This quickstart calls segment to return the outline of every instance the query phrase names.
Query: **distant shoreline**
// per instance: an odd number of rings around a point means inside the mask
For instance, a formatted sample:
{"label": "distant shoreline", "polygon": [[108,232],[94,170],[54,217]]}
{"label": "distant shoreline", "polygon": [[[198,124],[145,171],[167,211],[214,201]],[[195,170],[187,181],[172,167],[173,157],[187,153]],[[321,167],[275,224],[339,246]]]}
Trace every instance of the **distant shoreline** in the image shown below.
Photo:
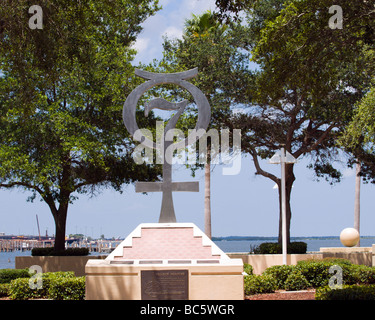
{"label": "distant shoreline", "polygon": [[[251,241],[258,240],[262,241],[266,240],[277,241],[279,237],[273,236],[275,237],[259,236],[228,236],[224,237],[212,237],[212,241]],[[341,238],[338,236],[308,236],[302,237],[291,237],[291,240],[338,240]],[[359,238],[364,239],[375,239],[375,236],[362,236]]]}

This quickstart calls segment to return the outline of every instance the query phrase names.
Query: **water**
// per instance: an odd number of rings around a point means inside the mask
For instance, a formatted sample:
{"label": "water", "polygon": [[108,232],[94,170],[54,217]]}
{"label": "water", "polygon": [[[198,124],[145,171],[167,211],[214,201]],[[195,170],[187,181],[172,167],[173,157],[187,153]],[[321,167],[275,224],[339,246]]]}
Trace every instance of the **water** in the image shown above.
{"label": "water", "polygon": [[[240,240],[214,241],[217,246],[225,252],[249,252],[251,247],[254,247],[258,245],[263,242],[277,242],[277,238],[273,238],[265,240]],[[295,238],[291,241],[302,241],[307,243],[307,251],[310,252],[319,251],[321,247],[343,247],[338,237],[336,238],[326,238],[323,237],[319,238]],[[32,251],[15,251],[13,252],[0,252],[0,269],[8,268],[15,269],[15,256],[30,256]],[[361,239],[361,247],[371,247],[375,242],[375,237],[365,237]],[[93,252],[91,255],[98,254]]]}
{"label": "water", "polygon": [[[277,237],[272,239],[262,240],[236,240],[218,241],[214,241],[217,246],[225,252],[249,252],[251,247],[252,248],[264,242],[277,242]],[[291,239],[291,241],[301,241],[307,243],[307,252],[313,252],[320,251],[320,248],[325,247],[344,247],[341,242],[339,238],[325,238],[299,238]],[[361,238],[360,243],[361,247],[371,247],[375,242],[375,237],[367,237],[365,238]]]}
{"label": "water", "polygon": [[[9,269],[7,268],[14,269],[15,267],[15,257],[18,256],[31,256],[31,251],[29,250],[27,251],[22,251],[4,252],[0,252],[0,269]],[[92,255],[104,255],[106,254],[93,252],[89,254]]]}

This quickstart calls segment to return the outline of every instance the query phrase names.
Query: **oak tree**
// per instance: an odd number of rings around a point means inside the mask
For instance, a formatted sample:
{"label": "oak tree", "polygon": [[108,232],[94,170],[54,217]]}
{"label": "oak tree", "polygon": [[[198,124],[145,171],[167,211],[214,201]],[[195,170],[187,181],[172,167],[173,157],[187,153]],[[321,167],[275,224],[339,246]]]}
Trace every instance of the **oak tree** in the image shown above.
{"label": "oak tree", "polygon": [[[39,0],[38,4],[43,12],[42,29],[29,27],[29,13],[30,1],[22,0],[17,1],[3,0],[0,4],[0,17],[1,21],[0,42],[0,188],[20,188],[31,191],[31,201],[38,195],[49,206],[56,225],[55,240],[55,251],[64,250],[67,212],[69,204],[81,193],[95,194],[105,187],[121,191],[122,186],[139,179],[147,181],[158,179],[160,172],[156,166],[136,165],[131,156],[134,146],[122,122],[122,105],[130,91],[136,86],[136,80],[131,62],[136,52],[131,47],[141,29],[140,24],[159,9],[156,0],[76,1],[55,1]],[[140,116],[140,126],[147,127],[148,123]]]}

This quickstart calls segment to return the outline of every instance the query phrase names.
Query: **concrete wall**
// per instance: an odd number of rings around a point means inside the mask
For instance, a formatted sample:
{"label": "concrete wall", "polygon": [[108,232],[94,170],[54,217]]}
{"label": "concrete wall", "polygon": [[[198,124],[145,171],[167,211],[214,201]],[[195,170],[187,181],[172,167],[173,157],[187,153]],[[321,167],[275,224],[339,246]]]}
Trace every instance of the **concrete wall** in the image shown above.
{"label": "concrete wall", "polygon": [[[359,264],[369,266],[375,266],[375,244],[371,247],[356,247],[348,248],[344,247],[340,248],[321,248],[319,253],[295,254],[287,254],[287,263],[290,265],[295,265],[298,261],[312,259],[337,258],[347,259],[354,264]],[[276,265],[282,265],[282,254],[263,254],[265,255],[258,254],[236,253],[228,253],[229,258],[241,258],[245,264],[247,263],[253,266],[253,272],[256,274],[260,274],[269,267]]]}
{"label": "concrete wall", "polygon": [[[74,271],[77,276],[81,276],[85,275],[85,268],[86,262],[90,259],[103,259],[107,256],[95,256],[49,257],[42,257],[19,256],[21,257],[16,257],[15,264],[16,269],[28,268],[33,265],[41,265],[43,272],[66,271]],[[331,258],[342,258],[350,260],[353,264],[361,264],[369,266],[375,266],[375,244],[371,247],[349,248],[321,248],[321,252],[317,253],[299,254],[288,255],[287,262],[294,265],[301,260]],[[241,258],[243,263],[247,263],[253,266],[255,274],[260,274],[270,266],[282,264],[282,255],[259,255],[244,253],[228,253],[229,258]]]}
{"label": "concrete wall", "polygon": [[76,276],[85,276],[85,265],[89,259],[103,259],[107,256],[17,256],[15,259],[15,269],[23,269],[28,268],[33,265],[41,266],[43,272],[69,271],[74,271]]}
{"label": "concrete wall", "polygon": [[354,264],[364,265],[369,266],[373,266],[373,247],[344,247],[340,248],[319,248],[323,255],[323,258],[337,258],[346,259],[350,261]]}
{"label": "concrete wall", "polygon": [[[243,262],[252,265],[254,274],[260,274],[269,267],[276,265],[283,265],[282,258],[282,254],[257,254],[235,253],[228,253],[229,258],[242,258]],[[309,254],[287,254],[287,263],[290,265],[295,265],[298,261],[312,259],[322,259],[322,254],[318,253],[313,253]]]}
{"label": "concrete wall", "polygon": [[140,300],[142,296],[141,291],[141,271],[148,270],[155,270],[159,271],[168,270],[186,270],[188,273],[188,300],[243,300],[244,296],[243,265],[241,259],[231,260],[229,264],[200,264],[172,265],[164,263],[159,264],[147,265],[136,264],[132,265],[111,264],[110,261],[102,260],[89,260],[86,266],[86,300]]}

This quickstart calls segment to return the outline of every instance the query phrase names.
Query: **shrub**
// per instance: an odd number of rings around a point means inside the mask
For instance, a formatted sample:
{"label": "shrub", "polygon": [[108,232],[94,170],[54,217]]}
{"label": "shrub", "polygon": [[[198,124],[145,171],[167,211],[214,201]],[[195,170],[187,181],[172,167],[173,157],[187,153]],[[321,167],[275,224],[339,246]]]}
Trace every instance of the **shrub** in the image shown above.
{"label": "shrub", "polygon": [[294,266],[288,265],[277,265],[267,268],[263,273],[263,275],[267,275],[272,276],[275,280],[277,289],[285,289],[285,282],[288,276],[292,271],[294,268]]}
{"label": "shrub", "polygon": [[0,297],[7,297],[9,294],[9,288],[10,284],[8,283],[1,283],[0,286]]}
{"label": "shrub", "polygon": [[315,300],[375,300],[375,285],[346,285],[341,289],[330,289],[328,286],[317,289],[315,295]]}
{"label": "shrub", "polygon": [[307,250],[307,243],[303,242],[292,242],[288,245],[287,252],[293,254],[305,254]]}
{"label": "shrub", "polygon": [[254,254],[278,254],[282,252],[281,247],[278,243],[274,243],[266,242],[264,243],[262,243],[258,246],[253,249]]}
{"label": "shrub", "polygon": [[19,279],[12,280],[9,287],[9,295],[10,299],[15,300],[25,300],[30,299],[41,298],[45,296],[47,291],[43,290],[45,287],[44,282],[42,289],[32,289],[29,284],[29,279],[25,278],[17,278]]}
{"label": "shrub", "polygon": [[50,256],[54,249],[53,247],[48,247],[44,248],[33,248],[31,251],[31,255],[34,256]]}
{"label": "shrub", "polygon": [[284,285],[286,290],[289,291],[302,290],[306,289],[311,286],[303,274],[298,270],[293,270],[288,276],[286,280]]}
{"label": "shrub", "polygon": [[270,293],[274,292],[277,288],[276,284],[276,280],[271,276],[269,275],[265,275],[261,274],[263,275],[257,275],[245,276],[244,279],[244,290],[246,295],[251,295],[261,293]]}
{"label": "shrub", "polygon": [[48,247],[46,248],[33,248],[31,252],[32,256],[85,256],[89,254],[89,249],[87,248],[69,248],[65,250],[61,251],[54,251],[54,247]]}
{"label": "shrub", "polygon": [[253,268],[250,264],[244,263],[244,272],[248,274],[246,275],[253,275]]}
{"label": "shrub", "polygon": [[57,280],[51,285],[49,289],[48,296],[50,299],[59,300],[84,300],[85,296],[85,277],[76,277],[74,278],[61,278]]}
{"label": "shrub", "polygon": [[[375,284],[375,268],[373,267],[366,266],[362,265],[352,265],[351,270],[351,274],[355,281],[351,282],[354,284],[354,283],[363,284]],[[348,281],[344,282],[347,283],[347,282]]]}
{"label": "shrub", "polygon": [[[282,252],[282,247],[281,245],[277,243],[265,242],[266,243],[262,243],[258,246],[253,249],[254,254],[281,254]],[[307,249],[307,244],[304,242],[292,242],[287,245],[287,253],[290,254],[302,254],[306,253]]]}
{"label": "shrub", "polygon": [[305,277],[307,280],[314,288],[326,286],[328,285],[329,280],[334,274],[329,273],[330,267],[336,265],[342,267],[343,284],[352,284],[357,282],[357,274],[353,271],[355,267],[350,261],[343,259],[337,259],[327,258],[329,259],[317,260],[313,260],[315,259],[300,261],[297,263],[297,267]]}
{"label": "shrub", "polygon": [[49,292],[52,287],[59,281],[63,279],[74,279],[74,272],[50,272],[46,273],[41,273],[42,285],[40,289],[36,288],[31,288],[30,283],[33,279],[26,278],[22,278],[16,279],[11,281],[9,288],[9,295],[11,299],[16,300],[22,300],[42,298],[49,298]]}
{"label": "shrub", "polygon": [[48,279],[53,281],[58,279],[65,278],[74,278],[75,276],[74,272],[72,271],[59,271],[57,272],[50,272],[42,273],[42,278],[44,279]]}
{"label": "shrub", "polygon": [[0,284],[5,283],[10,283],[12,279],[13,280],[19,278],[29,278],[30,276],[28,269],[0,269]]}

